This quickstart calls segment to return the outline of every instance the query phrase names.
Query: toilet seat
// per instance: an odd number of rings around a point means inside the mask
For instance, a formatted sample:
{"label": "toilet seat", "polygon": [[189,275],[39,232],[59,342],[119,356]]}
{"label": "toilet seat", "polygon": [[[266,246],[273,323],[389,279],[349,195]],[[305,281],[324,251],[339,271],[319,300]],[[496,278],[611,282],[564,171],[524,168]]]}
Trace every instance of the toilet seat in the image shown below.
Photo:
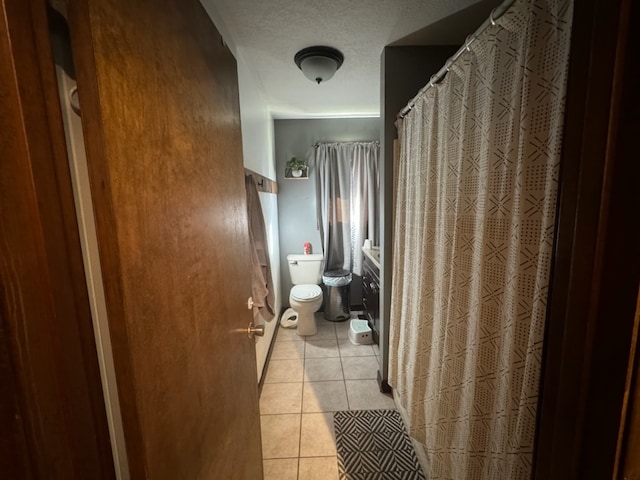
{"label": "toilet seat", "polygon": [[321,288],[317,285],[294,285],[290,292],[290,298],[296,301],[301,303],[312,302],[323,296]]}

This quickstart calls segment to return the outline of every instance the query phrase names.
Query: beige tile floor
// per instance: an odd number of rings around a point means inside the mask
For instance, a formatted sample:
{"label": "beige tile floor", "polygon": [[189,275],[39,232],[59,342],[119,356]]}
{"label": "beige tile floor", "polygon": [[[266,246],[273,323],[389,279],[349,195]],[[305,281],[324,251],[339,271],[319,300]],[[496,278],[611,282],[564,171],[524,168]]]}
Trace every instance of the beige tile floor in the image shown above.
{"label": "beige tile floor", "polygon": [[349,322],[328,322],[318,313],[316,317],[319,333],[310,337],[299,337],[294,329],[279,329],[268,367],[260,399],[264,473],[264,480],[337,480],[338,476],[333,418],[333,411],[395,408],[392,397],[379,392],[376,376],[379,365],[379,350],[375,346],[352,345],[347,337]]}

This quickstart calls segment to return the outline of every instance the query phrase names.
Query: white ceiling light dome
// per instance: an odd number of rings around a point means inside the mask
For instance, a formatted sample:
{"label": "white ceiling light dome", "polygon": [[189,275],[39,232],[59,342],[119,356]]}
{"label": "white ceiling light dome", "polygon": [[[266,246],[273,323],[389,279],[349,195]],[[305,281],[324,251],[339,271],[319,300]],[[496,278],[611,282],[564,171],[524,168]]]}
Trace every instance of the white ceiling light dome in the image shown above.
{"label": "white ceiling light dome", "polygon": [[325,82],[332,78],[335,73],[341,66],[344,60],[343,54],[338,50],[334,48],[325,46],[313,46],[301,50],[293,57],[296,64],[308,79],[318,83]]}

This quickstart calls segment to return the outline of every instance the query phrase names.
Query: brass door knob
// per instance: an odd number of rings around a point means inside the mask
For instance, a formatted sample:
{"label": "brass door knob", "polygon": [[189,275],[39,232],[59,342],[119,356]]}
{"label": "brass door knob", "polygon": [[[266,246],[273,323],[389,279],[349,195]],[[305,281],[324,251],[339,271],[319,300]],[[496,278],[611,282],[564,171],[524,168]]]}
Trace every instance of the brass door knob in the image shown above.
{"label": "brass door knob", "polygon": [[247,329],[247,333],[250,338],[254,338],[252,337],[257,336],[261,337],[264,336],[265,330],[265,329],[264,325],[260,325],[254,326],[252,321],[250,323]]}

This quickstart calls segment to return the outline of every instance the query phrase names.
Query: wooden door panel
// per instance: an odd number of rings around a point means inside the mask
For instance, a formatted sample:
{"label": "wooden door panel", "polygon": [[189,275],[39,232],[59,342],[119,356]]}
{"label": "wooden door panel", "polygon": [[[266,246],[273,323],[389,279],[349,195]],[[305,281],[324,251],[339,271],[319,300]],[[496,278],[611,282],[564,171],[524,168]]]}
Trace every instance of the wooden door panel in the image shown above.
{"label": "wooden door panel", "polygon": [[96,220],[116,369],[132,478],[169,479],[261,479],[261,456],[254,344],[243,332],[252,317],[245,304],[250,294],[247,232],[236,64],[198,1],[87,1],[70,2],[69,16]]}
{"label": "wooden door panel", "polygon": [[0,5],[0,127],[0,288],[0,479],[113,479],[114,473],[90,313],[85,282],[61,120],[44,1],[7,0]]}

